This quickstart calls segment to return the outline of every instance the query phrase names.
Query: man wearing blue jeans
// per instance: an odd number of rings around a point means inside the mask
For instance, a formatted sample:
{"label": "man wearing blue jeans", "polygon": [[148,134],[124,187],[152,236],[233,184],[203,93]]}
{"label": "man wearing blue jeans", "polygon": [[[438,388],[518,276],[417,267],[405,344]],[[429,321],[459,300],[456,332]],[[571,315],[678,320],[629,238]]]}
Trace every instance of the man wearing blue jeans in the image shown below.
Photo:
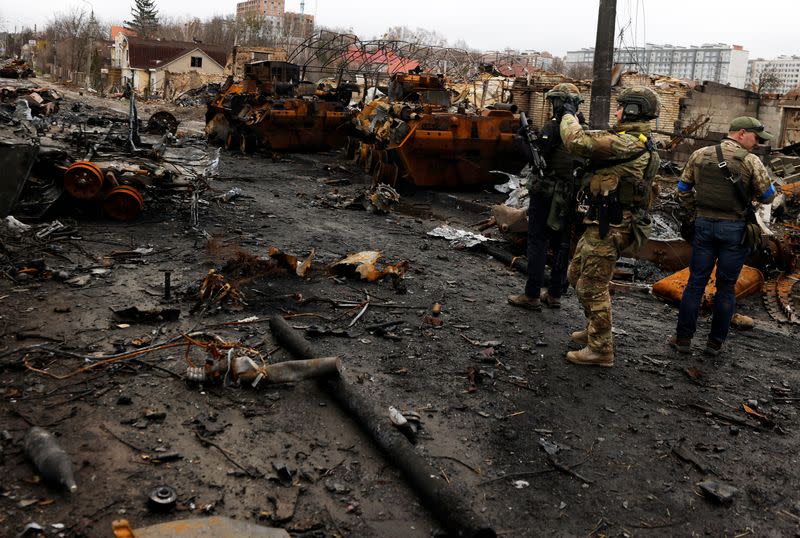
{"label": "man wearing blue jeans", "polygon": [[748,202],[754,200],[760,203],[770,203],[775,196],[775,191],[763,163],[750,152],[759,142],[773,139],[758,119],[750,117],[738,117],[731,122],[728,135],[719,145],[699,149],[690,156],[678,186],[678,201],[688,216],[694,217],[694,235],[689,279],[681,300],[675,334],[669,340],[669,345],[681,353],[690,353],[701,301],[708,281],[716,263],[716,293],[714,297],[711,327],[704,351],[711,355],[718,355],[727,336],[735,308],[735,285],[749,251],[748,247],[742,244],[745,231],[746,205],[734,182],[739,181]]}

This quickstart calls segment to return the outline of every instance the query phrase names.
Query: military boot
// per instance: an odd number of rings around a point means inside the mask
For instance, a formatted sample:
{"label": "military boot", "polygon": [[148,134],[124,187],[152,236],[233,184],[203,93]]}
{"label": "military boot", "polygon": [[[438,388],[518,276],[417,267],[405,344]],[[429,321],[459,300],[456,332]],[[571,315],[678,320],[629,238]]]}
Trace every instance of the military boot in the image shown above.
{"label": "military boot", "polygon": [[572,351],[567,353],[566,357],[568,361],[574,364],[605,367],[608,368],[613,367],[614,363],[614,356],[613,352],[605,353],[599,353],[592,350],[587,346],[578,351]]}
{"label": "military boot", "polygon": [[540,296],[540,302],[544,305],[551,309],[557,309],[561,307],[561,303],[560,298],[551,296],[547,291],[543,291]]}
{"label": "military boot", "polygon": [[508,303],[512,305],[522,307],[530,310],[537,311],[541,311],[541,301],[539,297],[531,297],[524,294],[520,295],[512,295],[508,296]]}
{"label": "military boot", "polygon": [[582,329],[584,330],[576,331],[571,333],[571,338],[575,343],[580,344],[585,346],[588,345],[588,329]]}

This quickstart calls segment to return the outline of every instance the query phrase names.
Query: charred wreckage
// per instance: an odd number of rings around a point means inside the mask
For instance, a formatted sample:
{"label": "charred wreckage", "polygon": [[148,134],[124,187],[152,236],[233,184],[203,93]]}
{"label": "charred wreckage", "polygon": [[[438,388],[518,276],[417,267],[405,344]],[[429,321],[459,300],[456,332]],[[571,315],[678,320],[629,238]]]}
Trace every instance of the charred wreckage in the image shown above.
{"label": "charred wreckage", "polygon": [[[378,213],[397,208],[399,189],[465,189],[494,185],[509,198],[490,209],[494,216],[478,225],[476,230],[506,238],[511,252],[489,252],[519,268],[515,254],[524,250],[526,193],[525,155],[520,150],[520,124],[527,125],[516,105],[502,100],[485,107],[459,99],[446,77],[417,67],[393,73],[382,87],[343,81],[304,82],[304,66],[290,62],[263,61],[247,64],[243,80],[228,79],[206,105],[205,136],[180,136],[178,119],[167,110],[156,111],[146,122],[139,118],[135,94],[129,89],[127,114],[99,109],[77,102],[66,103],[56,90],[23,84],[0,88],[0,165],[5,172],[0,191],[0,210],[9,230],[32,233],[40,240],[71,233],[71,227],[53,218],[65,215],[86,220],[108,219],[135,224],[149,208],[182,208],[191,226],[197,226],[200,197],[216,174],[220,148],[243,154],[342,150],[342,158],[353,161],[371,181],[366,203]],[[62,375],[53,374],[34,354],[25,356],[25,368],[60,380],[172,346],[201,351],[205,359],[187,364],[184,378],[198,384],[251,387],[312,379],[371,436],[438,519],[456,536],[489,537],[497,535],[481,514],[476,514],[427,461],[412,450],[420,425],[420,416],[390,408],[391,429],[385,429],[386,416],[341,377],[342,359],[324,355],[279,316],[269,320],[271,331],[296,360],[270,364],[268,353],[209,333],[191,332],[172,342],[153,344],[143,341],[137,351],[94,358],[88,365]],[[767,159],[781,186],[782,196],[761,218],[769,240],[751,259],[737,286],[738,297],[761,292],[769,315],[780,324],[800,325],[800,146],[791,145],[774,152]],[[386,279],[401,293],[409,261],[386,263],[380,250],[354,252],[323,268],[314,262],[314,251],[300,258],[272,246],[264,257],[239,252],[235,274],[211,268],[192,291],[193,314],[221,304],[242,305],[245,299],[234,281],[262,277],[279,270],[301,278],[321,268],[335,278],[371,282]],[[667,272],[686,266],[687,245],[678,238],[673,197],[675,164],[661,177],[662,192],[654,211],[658,231],[640,257]],[[26,439],[26,452],[43,477],[70,492],[77,488],[66,454],[44,430],[32,427]],[[172,307],[149,311],[131,308],[112,312],[117,321],[173,321],[178,315]],[[664,277],[647,289],[668,301],[677,302],[687,275],[681,271]],[[148,507],[157,512],[174,510],[177,496],[175,489],[161,484],[148,493]],[[480,234],[442,227],[431,233],[471,248],[488,240]],[[214,523],[241,535],[256,531],[244,523],[222,518]],[[17,275],[45,274],[46,267],[29,264],[13,267]],[[127,521],[114,522],[114,534],[119,537],[135,535]],[[618,281],[632,280],[631,260],[620,261]],[[422,323],[436,327],[442,307],[437,302]],[[354,324],[371,303],[368,292],[365,302],[343,305],[357,310]],[[171,300],[169,271],[164,272],[164,302]],[[166,537],[177,528],[169,524],[155,531]],[[390,339],[392,325],[374,328]],[[337,334],[329,328],[314,328],[317,333]],[[238,196],[234,187],[221,198]],[[214,443],[198,434],[200,441],[211,447]],[[59,463],[42,457],[48,450]],[[243,468],[245,475],[256,476],[251,469]],[[706,296],[713,297],[713,281]]]}

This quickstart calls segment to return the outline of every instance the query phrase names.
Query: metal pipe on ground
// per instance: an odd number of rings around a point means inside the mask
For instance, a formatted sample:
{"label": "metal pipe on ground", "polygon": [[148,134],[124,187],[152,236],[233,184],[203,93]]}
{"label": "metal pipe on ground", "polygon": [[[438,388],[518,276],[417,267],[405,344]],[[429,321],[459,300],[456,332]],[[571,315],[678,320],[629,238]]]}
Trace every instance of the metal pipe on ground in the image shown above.
{"label": "metal pipe on ground", "polygon": [[[402,472],[404,477],[426,506],[454,537],[465,538],[496,538],[496,533],[480,516],[473,511],[464,498],[455,493],[457,489],[467,490],[434,478],[440,473],[417,454],[404,436],[392,426],[387,417],[379,412],[375,404],[348,384],[343,377],[332,379],[319,379],[318,384],[345,411],[354,418],[359,425],[372,439],[375,443]],[[273,316],[270,320],[270,329],[276,340],[297,358],[310,359],[319,356],[312,344],[296,332],[281,316]]]}

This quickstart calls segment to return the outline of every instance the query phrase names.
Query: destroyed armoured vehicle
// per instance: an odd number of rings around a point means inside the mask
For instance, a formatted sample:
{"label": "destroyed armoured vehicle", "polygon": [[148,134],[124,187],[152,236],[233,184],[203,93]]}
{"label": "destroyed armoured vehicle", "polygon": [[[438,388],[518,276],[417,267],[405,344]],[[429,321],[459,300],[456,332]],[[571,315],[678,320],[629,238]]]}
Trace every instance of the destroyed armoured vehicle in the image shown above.
{"label": "destroyed armoured vehicle", "polygon": [[208,106],[206,117],[206,133],[210,141],[224,144],[229,149],[237,149],[248,153],[260,148],[273,151],[309,151],[324,150],[343,146],[350,123],[351,112],[347,109],[354,87],[350,85],[342,85],[337,88],[318,87],[311,83],[299,81],[300,71],[297,65],[285,62],[261,61],[246,65],[244,79],[235,83],[231,77],[222,87],[217,96]]}
{"label": "destroyed armoured vehicle", "polygon": [[415,73],[400,73],[392,76],[387,97],[371,101],[354,120],[361,138],[349,138],[347,146],[347,155],[361,163],[367,173],[371,174],[376,182],[394,185],[399,182],[428,187],[437,186],[456,187],[477,185],[493,181],[491,170],[517,172],[525,165],[513,140],[518,123],[514,114],[516,107],[509,105],[498,105],[494,108],[468,112],[464,106],[451,106],[450,95],[441,76]]}

